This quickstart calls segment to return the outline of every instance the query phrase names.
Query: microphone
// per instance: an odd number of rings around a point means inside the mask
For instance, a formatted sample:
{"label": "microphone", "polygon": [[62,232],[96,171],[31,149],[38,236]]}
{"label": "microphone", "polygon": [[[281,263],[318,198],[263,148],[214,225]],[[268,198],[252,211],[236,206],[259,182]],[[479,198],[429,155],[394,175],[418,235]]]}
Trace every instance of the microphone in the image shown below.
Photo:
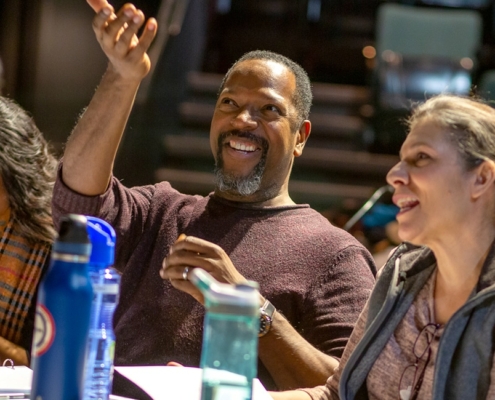
{"label": "microphone", "polygon": [[394,189],[391,185],[385,185],[376,190],[370,198],[366,202],[346,223],[343,228],[345,231],[349,231],[364,215],[367,212],[372,208],[375,204],[386,192],[393,193]]}

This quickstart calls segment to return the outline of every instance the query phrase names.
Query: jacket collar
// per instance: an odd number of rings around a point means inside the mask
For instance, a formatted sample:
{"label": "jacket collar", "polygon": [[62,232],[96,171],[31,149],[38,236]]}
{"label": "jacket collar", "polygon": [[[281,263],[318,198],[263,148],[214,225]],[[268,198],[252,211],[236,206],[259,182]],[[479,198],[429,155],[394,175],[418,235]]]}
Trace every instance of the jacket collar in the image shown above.
{"label": "jacket collar", "polygon": [[430,267],[436,262],[435,256],[431,250],[424,246],[417,246],[407,242],[403,242],[393,253],[388,261],[387,265],[393,264],[396,269],[398,263],[399,272],[398,273],[407,278],[413,276]]}
{"label": "jacket collar", "polygon": [[478,292],[480,292],[494,285],[495,285],[495,240],[492,244],[484,263],[478,283],[476,290]]}
{"label": "jacket collar", "polygon": [[[404,242],[394,252],[389,261],[395,264],[397,259],[400,259],[399,266],[399,273],[407,279],[419,273],[432,266],[436,261],[435,257],[432,251],[425,246],[417,246],[410,243]],[[495,285],[495,241],[493,241],[483,266],[477,287],[475,292],[479,292]]]}

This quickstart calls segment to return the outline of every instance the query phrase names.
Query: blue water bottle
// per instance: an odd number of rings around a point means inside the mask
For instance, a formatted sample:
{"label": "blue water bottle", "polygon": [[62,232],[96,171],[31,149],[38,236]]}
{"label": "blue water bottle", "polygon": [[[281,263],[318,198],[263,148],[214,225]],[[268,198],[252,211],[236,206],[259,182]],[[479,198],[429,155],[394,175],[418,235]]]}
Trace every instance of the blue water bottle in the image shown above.
{"label": "blue water bottle", "polygon": [[115,343],[115,338],[112,321],[114,312],[118,302],[119,293],[120,277],[116,270],[112,268],[114,261],[116,235],[114,229],[106,222],[95,217],[88,217],[88,231],[92,245],[92,251],[89,264],[89,273],[93,287],[94,295],[91,310],[90,326],[85,377],[83,400],[107,400],[111,392],[113,377],[113,366]]}
{"label": "blue water bottle", "polygon": [[85,353],[89,327],[90,312],[93,292],[87,269],[91,247],[87,231],[87,221],[85,216],[71,214],[61,218],[59,231],[52,250],[50,266],[39,287],[32,352],[32,361],[33,375],[31,393],[31,400],[80,400],[82,396]]}
{"label": "blue water bottle", "polygon": [[199,268],[194,268],[189,274],[191,280],[203,294],[206,311],[204,322],[203,342],[200,365],[203,370],[202,375],[202,391],[201,400],[250,400],[252,396],[253,379],[257,376],[257,359],[259,324],[260,311],[258,286],[256,282],[249,281],[244,284],[232,285],[218,282],[207,272]]}

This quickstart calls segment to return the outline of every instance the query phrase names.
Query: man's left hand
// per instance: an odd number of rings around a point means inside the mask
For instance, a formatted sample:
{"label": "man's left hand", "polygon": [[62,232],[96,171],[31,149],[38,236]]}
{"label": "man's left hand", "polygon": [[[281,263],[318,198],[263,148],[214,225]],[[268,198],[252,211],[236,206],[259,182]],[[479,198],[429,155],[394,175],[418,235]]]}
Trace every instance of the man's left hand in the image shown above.
{"label": "man's left hand", "polygon": [[204,300],[201,292],[187,279],[187,271],[191,271],[194,268],[201,268],[211,274],[213,278],[220,282],[232,284],[238,284],[247,281],[236,269],[229,257],[221,247],[208,241],[191,236],[188,236],[171,246],[169,254],[163,261],[160,276],[164,279],[169,279],[172,285],[176,288],[191,295],[202,304],[204,304]]}

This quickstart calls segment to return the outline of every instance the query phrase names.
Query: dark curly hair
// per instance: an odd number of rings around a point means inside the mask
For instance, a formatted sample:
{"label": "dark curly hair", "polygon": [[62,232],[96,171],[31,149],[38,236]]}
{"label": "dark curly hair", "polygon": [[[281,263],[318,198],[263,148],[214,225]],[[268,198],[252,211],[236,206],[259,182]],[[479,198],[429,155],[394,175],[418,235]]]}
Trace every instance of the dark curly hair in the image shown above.
{"label": "dark curly hair", "polygon": [[51,203],[52,191],[55,180],[57,160],[50,152],[47,142],[29,114],[13,100],[0,96],[0,172],[8,197],[12,217],[23,235],[31,242],[53,242],[55,235],[51,213]]}
{"label": "dark curly hair", "polygon": [[305,70],[298,64],[287,57],[271,51],[263,50],[255,50],[246,53],[237,60],[230,68],[225,75],[223,79],[218,93],[220,94],[223,89],[228,78],[237,65],[242,62],[248,60],[265,60],[275,62],[285,66],[294,74],[296,82],[296,88],[293,96],[291,100],[297,111],[298,117],[295,128],[297,129],[302,125],[303,121],[308,119],[313,98],[311,84],[309,77]]}

